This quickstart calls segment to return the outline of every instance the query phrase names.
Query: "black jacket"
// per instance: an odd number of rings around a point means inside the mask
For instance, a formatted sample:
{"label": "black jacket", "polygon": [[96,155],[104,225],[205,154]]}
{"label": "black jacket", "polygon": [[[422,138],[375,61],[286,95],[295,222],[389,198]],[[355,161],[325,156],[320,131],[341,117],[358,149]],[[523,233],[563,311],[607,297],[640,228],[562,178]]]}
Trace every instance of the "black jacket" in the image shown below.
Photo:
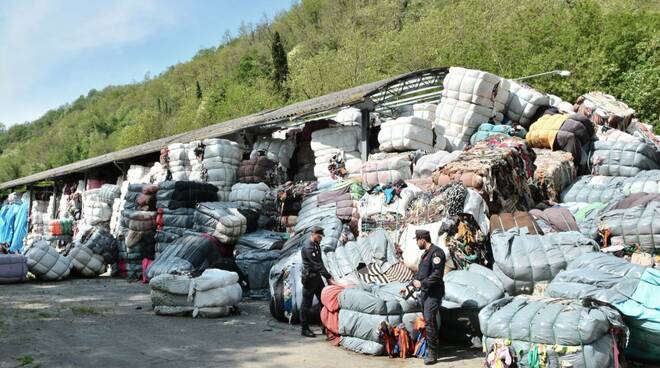
{"label": "black jacket", "polygon": [[429,249],[424,252],[420,260],[415,278],[421,282],[421,291],[426,295],[434,297],[441,298],[444,296],[444,283],[443,278],[446,260],[445,252],[440,248],[434,245],[432,245]]}
{"label": "black jacket", "polygon": [[319,275],[329,279],[332,277],[325,267],[322,261],[320,245],[314,242],[310,239],[302,248],[301,253],[303,264],[303,279],[308,278],[318,277]]}

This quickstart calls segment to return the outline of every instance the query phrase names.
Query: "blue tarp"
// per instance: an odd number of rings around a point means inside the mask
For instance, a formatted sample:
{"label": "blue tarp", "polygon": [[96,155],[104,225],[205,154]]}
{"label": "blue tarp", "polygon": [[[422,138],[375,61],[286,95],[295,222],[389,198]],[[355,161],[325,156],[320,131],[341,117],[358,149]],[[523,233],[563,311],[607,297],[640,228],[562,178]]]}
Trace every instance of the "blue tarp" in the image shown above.
{"label": "blue tarp", "polygon": [[29,201],[27,200],[6,204],[0,208],[0,243],[6,243],[10,245],[10,251],[20,253],[23,247],[23,241],[27,234],[28,228],[28,221]]}

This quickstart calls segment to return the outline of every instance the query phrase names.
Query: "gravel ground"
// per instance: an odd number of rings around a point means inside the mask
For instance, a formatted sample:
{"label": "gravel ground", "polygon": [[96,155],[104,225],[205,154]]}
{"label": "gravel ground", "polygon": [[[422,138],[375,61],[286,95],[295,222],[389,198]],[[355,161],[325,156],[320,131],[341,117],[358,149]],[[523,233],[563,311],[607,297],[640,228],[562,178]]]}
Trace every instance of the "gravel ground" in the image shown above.
{"label": "gravel ground", "polygon": [[[331,345],[322,338],[309,339],[299,336],[299,327],[275,321],[270,315],[267,303],[252,301],[241,304],[241,315],[218,319],[194,319],[186,317],[161,317],[153,314],[147,285],[102,277],[98,279],[77,279],[55,283],[32,282],[12,285],[0,285],[0,368],[13,367],[207,367],[361,367],[406,367],[423,366],[420,359],[392,359],[359,355]],[[442,347],[440,367],[482,368],[483,357],[480,350],[461,347]]]}

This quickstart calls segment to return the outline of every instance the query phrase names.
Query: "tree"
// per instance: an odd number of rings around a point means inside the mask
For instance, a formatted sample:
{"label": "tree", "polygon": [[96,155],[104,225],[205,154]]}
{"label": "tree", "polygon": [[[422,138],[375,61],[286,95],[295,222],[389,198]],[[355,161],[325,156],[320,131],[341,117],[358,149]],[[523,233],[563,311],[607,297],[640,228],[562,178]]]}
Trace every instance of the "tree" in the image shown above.
{"label": "tree", "polygon": [[196,81],[196,96],[198,100],[201,100],[203,96],[202,93],[201,87],[199,81]]}
{"label": "tree", "polygon": [[276,90],[284,95],[285,99],[288,99],[289,92],[286,88],[285,83],[289,74],[287,56],[281,41],[279,32],[275,32],[274,35],[271,46],[272,64],[273,62],[272,79]]}

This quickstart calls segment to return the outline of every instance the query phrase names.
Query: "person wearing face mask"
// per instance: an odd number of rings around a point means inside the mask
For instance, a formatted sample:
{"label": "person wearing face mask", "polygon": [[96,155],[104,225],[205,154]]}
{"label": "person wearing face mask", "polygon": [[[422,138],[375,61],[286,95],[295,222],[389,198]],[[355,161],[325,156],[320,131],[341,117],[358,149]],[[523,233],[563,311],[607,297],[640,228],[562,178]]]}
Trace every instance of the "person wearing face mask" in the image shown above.
{"label": "person wearing face mask", "polygon": [[446,259],[444,251],[432,243],[429,231],[425,230],[417,230],[415,233],[416,242],[420,250],[424,251],[420,259],[417,272],[415,278],[412,282],[412,286],[419,291],[418,299],[423,308],[423,314],[426,324],[428,350],[424,362],[425,365],[435,364],[437,362],[438,336],[439,326],[438,315],[441,303],[445,290],[443,278]]}
{"label": "person wearing face mask", "polygon": [[311,231],[310,239],[303,247],[301,251],[301,255],[303,263],[302,275],[303,295],[300,313],[301,331],[301,335],[307,337],[316,337],[315,333],[309,328],[308,316],[312,307],[314,296],[321,302],[321,292],[324,286],[323,277],[329,284],[333,284],[333,280],[330,274],[325,267],[322,261],[320,245],[324,235],[323,227],[314,226]]}

